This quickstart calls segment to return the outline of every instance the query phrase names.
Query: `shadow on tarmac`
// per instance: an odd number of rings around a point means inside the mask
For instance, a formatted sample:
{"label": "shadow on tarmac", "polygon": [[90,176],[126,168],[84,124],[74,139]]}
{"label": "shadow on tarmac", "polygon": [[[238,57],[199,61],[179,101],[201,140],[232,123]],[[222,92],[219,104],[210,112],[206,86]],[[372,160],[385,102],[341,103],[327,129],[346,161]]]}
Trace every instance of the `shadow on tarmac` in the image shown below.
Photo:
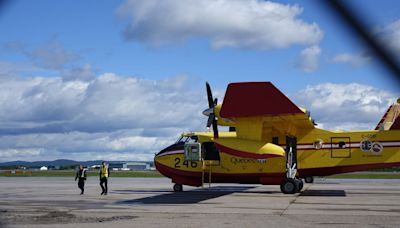
{"label": "shadow on tarmac", "polygon": [[217,186],[209,188],[201,189],[197,189],[189,191],[168,193],[154,196],[141,198],[138,199],[119,201],[115,203],[119,204],[193,204],[198,203],[202,201],[219,197],[237,192],[242,192],[253,188],[255,187],[241,186]]}
{"label": "shadow on tarmac", "polygon": [[300,196],[318,196],[335,197],[344,197],[346,196],[346,192],[343,190],[306,190],[302,192],[301,191]]}

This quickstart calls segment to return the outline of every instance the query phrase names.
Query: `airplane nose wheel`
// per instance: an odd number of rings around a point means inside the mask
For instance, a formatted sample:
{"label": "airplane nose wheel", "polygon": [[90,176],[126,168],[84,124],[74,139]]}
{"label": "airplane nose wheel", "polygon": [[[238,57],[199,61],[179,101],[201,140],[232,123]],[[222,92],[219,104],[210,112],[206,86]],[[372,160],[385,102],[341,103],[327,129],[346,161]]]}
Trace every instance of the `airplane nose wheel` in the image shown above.
{"label": "airplane nose wheel", "polygon": [[183,186],[180,184],[174,184],[173,188],[174,192],[182,192],[183,190]]}

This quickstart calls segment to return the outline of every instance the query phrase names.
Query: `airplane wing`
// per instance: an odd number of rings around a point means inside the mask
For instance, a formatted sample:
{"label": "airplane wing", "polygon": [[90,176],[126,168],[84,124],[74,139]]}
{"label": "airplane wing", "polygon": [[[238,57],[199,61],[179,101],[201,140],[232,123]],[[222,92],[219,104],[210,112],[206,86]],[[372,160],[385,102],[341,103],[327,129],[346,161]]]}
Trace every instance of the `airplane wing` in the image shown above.
{"label": "airplane wing", "polygon": [[233,83],[229,84],[219,113],[219,117],[226,121],[231,121],[235,123],[236,130],[238,138],[267,141],[271,141],[273,137],[282,135],[291,135],[296,136],[302,132],[310,130],[314,128],[314,123],[307,112],[296,105],[280,91],[270,82],[247,82],[243,83]]}

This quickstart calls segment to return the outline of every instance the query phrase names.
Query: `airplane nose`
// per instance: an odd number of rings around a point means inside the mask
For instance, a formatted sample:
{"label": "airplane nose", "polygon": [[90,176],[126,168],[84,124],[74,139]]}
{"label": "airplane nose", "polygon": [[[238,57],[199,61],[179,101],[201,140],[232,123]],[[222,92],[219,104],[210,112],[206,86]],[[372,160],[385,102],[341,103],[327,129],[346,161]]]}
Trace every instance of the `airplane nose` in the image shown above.
{"label": "airplane nose", "polygon": [[209,116],[213,113],[214,113],[214,108],[207,108],[209,109],[205,109],[202,113],[204,114],[202,115]]}

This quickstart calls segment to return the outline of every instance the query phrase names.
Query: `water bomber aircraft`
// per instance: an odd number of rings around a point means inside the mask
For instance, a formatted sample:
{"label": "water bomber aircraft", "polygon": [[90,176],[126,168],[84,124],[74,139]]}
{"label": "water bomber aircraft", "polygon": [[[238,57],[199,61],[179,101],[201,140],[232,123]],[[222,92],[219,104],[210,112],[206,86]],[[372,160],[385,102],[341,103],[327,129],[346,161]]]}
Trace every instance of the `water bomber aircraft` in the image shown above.
{"label": "water bomber aircraft", "polygon": [[[183,190],[183,185],[195,186],[199,187],[205,184],[218,183],[226,183],[280,185],[281,192],[285,194],[294,194],[301,191],[303,187],[303,180],[307,183],[313,183],[313,176],[325,176],[335,174],[381,168],[400,166],[400,99],[390,106],[374,130],[354,131],[331,131],[318,128],[308,111],[296,105],[270,82],[242,82],[229,84],[222,104],[213,98],[210,85],[206,82],[208,108],[202,113],[208,117],[207,127],[212,127],[212,132],[195,132],[185,133],[173,144],[156,154],[154,160],[156,168],[160,173],[172,180],[174,191],[179,192]],[[222,132],[218,131],[218,126],[228,126],[230,131]]]}

